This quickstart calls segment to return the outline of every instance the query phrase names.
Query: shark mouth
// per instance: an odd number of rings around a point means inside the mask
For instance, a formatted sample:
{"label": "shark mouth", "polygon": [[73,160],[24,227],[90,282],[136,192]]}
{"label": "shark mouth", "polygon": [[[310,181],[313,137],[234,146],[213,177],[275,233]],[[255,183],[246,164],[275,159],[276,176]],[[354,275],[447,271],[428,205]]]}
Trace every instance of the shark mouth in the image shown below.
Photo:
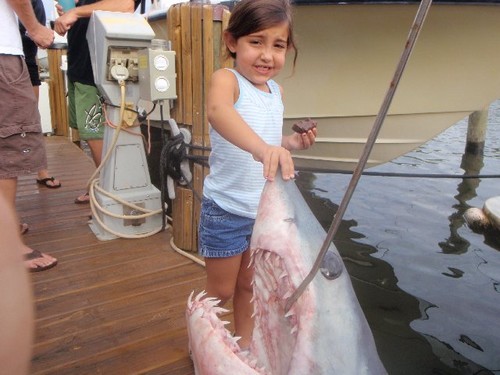
{"label": "shark mouth", "polygon": [[254,268],[254,277],[253,281],[254,295],[253,300],[255,323],[251,347],[251,353],[257,358],[259,363],[274,374],[288,374],[293,369],[303,368],[309,374],[315,373],[313,355],[310,344],[313,335],[315,300],[312,289],[306,290],[297,302],[291,306],[290,310],[286,311],[287,302],[304,278],[306,271],[300,266],[301,262],[290,261],[294,256],[283,258],[275,252],[258,248],[252,250],[252,257]]}
{"label": "shark mouth", "polygon": [[257,366],[257,360],[247,351],[242,351],[237,343],[239,338],[233,336],[225,327],[229,322],[220,320],[219,316],[230,311],[218,306],[220,301],[215,298],[203,298],[207,295],[204,291],[194,297],[194,292],[192,292],[188,299],[186,314],[188,322],[192,322],[192,326],[197,328],[191,330],[188,323],[188,331],[190,346],[190,354],[194,364],[196,374],[227,374],[229,370],[235,374],[256,374],[271,375],[262,367]]}
{"label": "shark mouth", "polygon": [[[188,330],[191,346],[197,346],[193,353],[196,374],[226,374],[230,371],[235,374],[260,374],[265,375],[289,373],[289,369],[297,359],[302,363],[300,367],[307,363],[307,368],[312,370],[314,360],[307,360],[311,355],[305,345],[311,336],[308,332],[312,324],[308,319],[307,311],[314,311],[314,303],[309,291],[305,292],[298,302],[293,305],[289,311],[285,312],[286,302],[296,289],[284,259],[274,252],[258,248],[251,250],[251,261],[250,266],[254,267],[253,289],[254,293],[252,300],[254,308],[253,316],[255,324],[250,350],[242,351],[238,344],[238,337],[234,337],[226,328],[229,322],[220,320],[220,316],[229,311],[218,306],[219,300],[205,297],[207,293],[201,292],[195,298],[193,291],[188,300],[186,315],[188,322],[195,324]],[[210,359],[219,356],[213,351],[220,351],[224,363],[211,363]],[[295,354],[300,352],[300,356]]]}

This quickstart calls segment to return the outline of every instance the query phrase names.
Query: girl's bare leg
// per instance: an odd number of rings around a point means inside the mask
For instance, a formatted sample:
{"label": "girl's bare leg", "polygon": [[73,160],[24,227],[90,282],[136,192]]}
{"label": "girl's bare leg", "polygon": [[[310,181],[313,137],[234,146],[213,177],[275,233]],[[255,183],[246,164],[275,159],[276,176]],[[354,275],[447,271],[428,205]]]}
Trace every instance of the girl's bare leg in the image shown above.
{"label": "girl's bare leg", "polygon": [[241,337],[239,344],[242,349],[246,349],[250,344],[253,327],[253,320],[251,317],[253,309],[250,301],[252,297],[252,291],[251,282],[253,270],[248,268],[249,256],[248,250],[242,254],[227,258],[205,258],[207,275],[206,292],[209,297],[215,297],[221,300],[220,306],[225,304],[230,298],[234,296],[233,301],[235,335]]}

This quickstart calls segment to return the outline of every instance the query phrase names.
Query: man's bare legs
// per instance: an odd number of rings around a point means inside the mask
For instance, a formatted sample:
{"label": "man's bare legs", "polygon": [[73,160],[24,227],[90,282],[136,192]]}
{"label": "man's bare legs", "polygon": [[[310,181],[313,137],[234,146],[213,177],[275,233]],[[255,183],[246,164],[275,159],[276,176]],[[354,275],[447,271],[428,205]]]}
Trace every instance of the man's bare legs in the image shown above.
{"label": "man's bare legs", "polygon": [[[55,179],[52,180],[47,169],[43,169],[37,172],[37,180],[42,184],[50,188],[54,188],[62,186],[61,185],[59,180]],[[33,86],[33,88],[37,102],[38,102],[39,98],[39,86]]]}
{"label": "man's bare legs", "polygon": [[96,166],[97,167],[101,164],[103,145],[103,140],[101,139],[90,139],[92,140],[87,140],[91,153],[93,159]]}
{"label": "man's bare legs", "polygon": [[[92,158],[97,168],[101,163],[102,159],[103,141],[102,139],[90,139],[86,141],[90,150]],[[80,204],[84,203],[88,203],[90,199],[87,191],[86,193],[80,196],[75,199],[75,203]]]}
{"label": "man's bare legs", "polygon": [[[21,242],[19,249],[24,257],[29,257],[25,261],[25,266],[31,271],[43,270],[57,264],[57,260],[49,255],[37,251],[30,248]],[[2,199],[12,212],[16,213],[15,204],[17,184],[17,178],[12,178],[10,179],[6,179],[0,180],[0,198]],[[19,235],[19,224],[15,233]]]}
{"label": "man's bare legs", "polygon": [[7,196],[15,194],[15,182],[4,180],[0,180],[0,222],[0,256],[2,260],[0,264],[0,311],[0,333],[0,361],[2,368],[1,372],[7,374],[17,374],[21,375],[28,374],[30,363],[34,333],[34,317],[31,286],[19,254],[24,246],[17,231],[17,218],[11,202],[7,203]]}

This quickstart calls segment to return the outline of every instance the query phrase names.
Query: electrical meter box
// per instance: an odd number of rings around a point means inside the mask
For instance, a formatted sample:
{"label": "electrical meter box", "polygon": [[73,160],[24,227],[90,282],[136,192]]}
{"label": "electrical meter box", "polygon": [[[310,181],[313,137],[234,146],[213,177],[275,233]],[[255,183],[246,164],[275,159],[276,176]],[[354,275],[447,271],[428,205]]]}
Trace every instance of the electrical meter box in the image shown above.
{"label": "electrical meter box", "polygon": [[139,76],[140,98],[152,102],[162,100],[176,99],[176,81],[175,58],[175,51],[168,50],[165,46],[167,41],[154,39],[152,42],[151,48],[149,48],[139,51]]}
{"label": "electrical meter box", "polygon": [[[133,13],[127,13],[103,11],[94,11],[90,19],[87,34],[95,83],[98,89],[108,102],[119,106],[121,97],[120,90],[116,77],[112,75],[112,67],[119,65],[127,70],[126,78],[127,88],[137,85],[139,80],[139,51],[151,46],[151,41],[156,34],[143,16]],[[138,87],[134,92],[136,97],[133,101],[138,100],[139,92]]]}
{"label": "electrical meter box", "polygon": [[[133,13],[94,11],[90,19],[87,34],[95,83],[100,93],[105,99],[107,107],[106,116],[109,123],[122,125],[116,129],[110,126],[105,127],[103,142],[103,159],[98,184],[92,185],[92,207],[96,209],[89,224],[96,236],[102,240],[114,239],[118,236],[131,237],[153,233],[161,228],[164,206],[161,197],[161,193],[151,182],[140,127],[136,125],[134,108],[140,97],[140,84],[149,82],[140,82],[139,71],[139,60],[140,52],[150,50],[155,33],[143,16]],[[128,126],[127,131],[121,131],[121,126]]]}

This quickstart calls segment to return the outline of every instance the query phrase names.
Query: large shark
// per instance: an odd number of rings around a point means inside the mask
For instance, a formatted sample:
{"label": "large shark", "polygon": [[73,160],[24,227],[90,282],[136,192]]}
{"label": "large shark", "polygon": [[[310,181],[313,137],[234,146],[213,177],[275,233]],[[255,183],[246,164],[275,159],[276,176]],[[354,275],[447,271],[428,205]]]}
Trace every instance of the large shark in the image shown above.
{"label": "large shark", "polygon": [[294,304],[286,311],[286,304],[290,297],[303,281],[312,268],[326,235],[324,230],[316,219],[293,181],[283,181],[278,175],[273,182],[267,182],[262,194],[251,242],[252,262],[255,272],[253,283],[254,295],[253,299],[255,323],[250,350],[242,353],[237,343],[237,338],[232,337],[218,317],[225,310],[217,306],[218,301],[204,296],[203,292],[194,297],[192,293],[188,300],[186,314],[190,346],[196,374],[220,375],[268,374],[272,375],[339,374],[345,375],[380,374],[387,373],[379,358],[371,331],[354,292],[348,273],[335,246],[331,243],[320,270]]}

